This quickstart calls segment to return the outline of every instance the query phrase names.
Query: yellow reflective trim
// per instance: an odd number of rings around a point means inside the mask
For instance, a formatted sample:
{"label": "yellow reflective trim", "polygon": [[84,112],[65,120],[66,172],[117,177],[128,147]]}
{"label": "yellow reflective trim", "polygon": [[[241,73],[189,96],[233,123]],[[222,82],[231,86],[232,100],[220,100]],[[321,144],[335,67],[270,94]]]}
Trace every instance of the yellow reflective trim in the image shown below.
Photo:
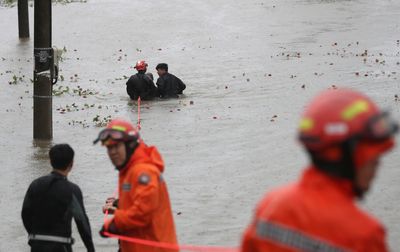
{"label": "yellow reflective trim", "polygon": [[369,108],[369,105],[367,101],[365,100],[358,100],[353,103],[344,110],[341,115],[344,120],[351,120],[353,119],[360,114],[364,112],[367,112]]}
{"label": "yellow reflective trim", "polygon": [[312,129],[314,126],[314,121],[312,119],[308,118],[302,118],[300,122],[299,129],[302,130],[306,131]]}
{"label": "yellow reflective trim", "polygon": [[114,125],[116,126],[112,126],[112,129],[125,132],[126,130],[126,128],[122,126]]}

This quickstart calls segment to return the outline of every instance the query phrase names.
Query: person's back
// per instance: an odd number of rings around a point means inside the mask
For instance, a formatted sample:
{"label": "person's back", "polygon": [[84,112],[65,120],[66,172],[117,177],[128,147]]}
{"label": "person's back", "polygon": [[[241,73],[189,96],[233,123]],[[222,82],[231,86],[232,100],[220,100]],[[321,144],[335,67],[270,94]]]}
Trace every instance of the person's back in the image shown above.
{"label": "person's back", "polygon": [[132,100],[136,100],[140,97],[143,100],[150,100],[157,96],[157,89],[153,81],[151,74],[146,73],[147,68],[148,64],[144,61],[138,61],[135,66],[135,68],[139,72],[129,78],[126,84],[126,90],[128,94]]}
{"label": "person's back", "polygon": [[161,98],[177,98],[179,94],[182,94],[186,87],[186,85],[179,78],[174,75],[169,73],[168,70],[168,65],[165,63],[161,63],[157,65],[156,69],[159,76],[159,77],[156,84],[157,86],[158,92]]}
{"label": "person's back", "polygon": [[157,96],[156,95],[156,88],[153,82],[147,74],[143,73],[138,73],[130,77],[126,84],[127,86],[127,92],[130,97],[132,100],[136,100],[140,97],[143,100],[148,100],[152,99]]}
{"label": "person's back", "polygon": [[325,91],[314,99],[306,108],[299,126],[299,140],[305,148],[310,157],[311,165],[304,173],[300,180],[294,184],[283,187],[268,194],[261,202],[257,208],[254,219],[245,233],[242,245],[242,252],[274,251],[283,252],[306,251],[314,252],[323,251],[386,252],[387,248],[385,241],[385,230],[379,222],[357,207],[355,203],[356,198],[361,199],[371,186],[379,165],[380,157],[394,146],[394,135],[397,131],[398,126],[367,97],[357,92],[346,89]]}
{"label": "person's back", "polygon": [[[66,176],[72,166],[71,162],[71,166],[65,170],[54,169],[50,174],[39,178],[33,181],[29,187],[24,200],[22,211],[22,217],[25,228],[29,235],[29,242],[32,252],[45,252],[72,251],[71,224],[73,218],[74,218],[83,241],[89,252],[94,250],[94,246],[92,241],[90,225],[85,212],[81,191],[77,185],[68,181]],[[63,152],[66,150],[73,154],[72,148],[66,145],[56,145],[50,150],[50,154],[58,152],[52,156],[57,156],[53,161],[57,158],[66,160],[72,156],[66,158]],[[58,154],[64,155],[63,158]]]}

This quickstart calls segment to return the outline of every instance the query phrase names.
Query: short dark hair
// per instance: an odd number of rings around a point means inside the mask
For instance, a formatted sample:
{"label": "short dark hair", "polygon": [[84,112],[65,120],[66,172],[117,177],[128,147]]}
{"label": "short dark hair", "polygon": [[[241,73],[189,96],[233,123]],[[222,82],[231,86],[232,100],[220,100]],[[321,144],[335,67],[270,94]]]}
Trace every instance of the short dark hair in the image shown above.
{"label": "short dark hair", "polygon": [[168,64],[166,63],[160,63],[156,66],[156,70],[160,69],[164,70],[168,72]]}
{"label": "short dark hair", "polygon": [[57,144],[52,147],[49,151],[49,155],[51,164],[54,169],[62,170],[66,170],[66,168],[70,165],[73,160],[74,156],[74,151],[69,144]]}

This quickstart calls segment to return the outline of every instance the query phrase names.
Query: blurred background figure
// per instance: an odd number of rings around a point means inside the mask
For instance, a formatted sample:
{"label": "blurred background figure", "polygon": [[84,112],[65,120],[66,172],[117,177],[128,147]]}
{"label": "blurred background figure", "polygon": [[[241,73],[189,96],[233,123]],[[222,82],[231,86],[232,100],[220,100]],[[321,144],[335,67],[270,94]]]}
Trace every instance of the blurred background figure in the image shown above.
{"label": "blurred background figure", "polygon": [[255,217],[245,233],[242,245],[242,252],[273,251],[356,251],[382,252],[387,251],[384,228],[379,222],[355,205],[355,198],[361,199],[370,187],[380,163],[381,156],[395,145],[393,136],[397,131],[397,125],[389,118],[388,113],[382,111],[366,96],[358,92],[346,89],[339,89],[325,91],[317,97],[307,106],[299,125],[299,139],[310,156],[311,163],[297,182],[268,193],[258,206],[255,213]]}

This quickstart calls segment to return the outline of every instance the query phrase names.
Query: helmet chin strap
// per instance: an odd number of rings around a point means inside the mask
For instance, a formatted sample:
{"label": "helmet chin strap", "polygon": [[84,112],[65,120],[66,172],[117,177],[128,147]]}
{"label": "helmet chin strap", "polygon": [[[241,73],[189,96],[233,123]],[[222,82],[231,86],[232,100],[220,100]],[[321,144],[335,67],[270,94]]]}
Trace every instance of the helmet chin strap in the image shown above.
{"label": "helmet chin strap", "polygon": [[310,156],[312,161],[318,169],[332,176],[349,180],[352,182],[353,191],[358,198],[362,199],[365,192],[357,186],[356,181],[356,169],[354,161],[354,153],[358,140],[356,137],[354,137],[347,140],[340,145],[340,148],[342,152],[342,158],[336,161],[328,161],[323,159],[319,157],[318,153],[313,151],[308,150]]}
{"label": "helmet chin strap", "polygon": [[139,144],[137,140],[133,140],[135,141],[131,141],[125,142],[126,158],[123,164],[119,166],[116,166],[116,168],[119,172],[120,171],[125,168],[125,167],[128,163],[131,157]]}

